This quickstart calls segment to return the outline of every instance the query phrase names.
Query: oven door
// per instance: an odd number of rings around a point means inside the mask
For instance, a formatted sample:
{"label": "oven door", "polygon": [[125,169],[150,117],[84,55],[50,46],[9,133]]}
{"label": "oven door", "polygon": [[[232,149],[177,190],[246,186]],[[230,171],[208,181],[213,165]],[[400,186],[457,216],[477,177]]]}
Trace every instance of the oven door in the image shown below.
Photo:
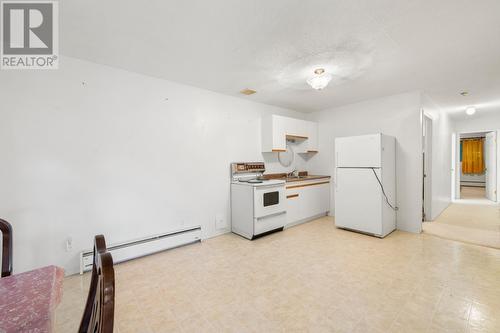
{"label": "oven door", "polygon": [[260,186],[254,188],[254,218],[260,218],[266,216],[282,213],[286,211],[285,200],[285,188],[284,183],[280,185]]}

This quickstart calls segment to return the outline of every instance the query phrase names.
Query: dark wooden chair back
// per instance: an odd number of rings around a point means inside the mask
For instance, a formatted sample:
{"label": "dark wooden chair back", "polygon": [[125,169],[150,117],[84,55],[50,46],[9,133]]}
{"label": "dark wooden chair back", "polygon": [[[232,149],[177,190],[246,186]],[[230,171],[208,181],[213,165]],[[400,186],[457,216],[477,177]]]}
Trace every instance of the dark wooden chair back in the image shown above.
{"label": "dark wooden chair back", "polygon": [[0,218],[0,230],[2,234],[2,247],[1,270],[1,277],[11,276],[12,272],[12,257],[13,253],[12,248],[12,226],[6,221]]}
{"label": "dark wooden chair back", "polygon": [[114,314],[114,305],[115,287],[113,261],[111,254],[107,251],[104,236],[100,235],[95,237],[94,250],[94,258],[90,286],[87,301],[78,333],[109,333],[113,332]]}

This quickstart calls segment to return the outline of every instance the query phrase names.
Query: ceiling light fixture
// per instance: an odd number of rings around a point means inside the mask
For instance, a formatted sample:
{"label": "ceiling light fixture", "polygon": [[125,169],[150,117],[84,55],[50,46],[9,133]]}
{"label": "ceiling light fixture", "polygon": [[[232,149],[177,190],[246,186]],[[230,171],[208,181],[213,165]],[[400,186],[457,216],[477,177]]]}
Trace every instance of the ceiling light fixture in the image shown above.
{"label": "ceiling light fixture", "polygon": [[476,108],[474,107],[467,107],[465,111],[467,115],[474,115],[476,112]]}
{"label": "ceiling light fixture", "polygon": [[328,73],[327,74],[323,68],[319,68],[314,71],[315,76],[312,77],[307,80],[307,82],[313,89],[320,90],[324,89],[329,83],[332,79],[332,75]]}
{"label": "ceiling light fixture", "polygon": [[246,88],[247,89],[243,89],[243,90],[239,92],[242,94],[247,95],[251,95],[256,93],[256,91],[255,90]]}

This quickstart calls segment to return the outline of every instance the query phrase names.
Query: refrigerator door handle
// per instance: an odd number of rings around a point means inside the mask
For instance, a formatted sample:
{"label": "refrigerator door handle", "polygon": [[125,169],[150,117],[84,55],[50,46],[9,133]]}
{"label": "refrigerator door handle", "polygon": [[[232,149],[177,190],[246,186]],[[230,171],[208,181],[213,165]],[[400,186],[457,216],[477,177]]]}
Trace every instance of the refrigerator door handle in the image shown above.
{"label": "refrigerator door handle", "polygon": [[335,189],[337,192],[338,186],[338,158],[339,154],[337,150],[336,154],[335,167],[335,177],[334,181]]}

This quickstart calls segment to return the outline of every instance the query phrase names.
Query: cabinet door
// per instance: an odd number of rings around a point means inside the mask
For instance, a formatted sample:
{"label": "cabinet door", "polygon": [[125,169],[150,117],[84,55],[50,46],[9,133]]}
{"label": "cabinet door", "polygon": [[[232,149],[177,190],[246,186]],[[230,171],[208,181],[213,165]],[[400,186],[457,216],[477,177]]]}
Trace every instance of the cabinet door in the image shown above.
{"label": "cabinet door", "polygon": [[286,134],[287,118],[279,116],[273,116],[272,129],[273,144],[272,151],[286,151]]}
{"label": "cabinet door", "polygon": [[308,146],[307,151],[310,152],[317,152],[318,150],[318,123],[314,122],[307,122],[308,130]]}
{"label": "cabinet door", "polygon": [[302,188],[302,195],[300,215],[300,219],[307,219],[317,215],[326,213],[329,209],[329,201],[330,183],[324,184],[319,184],[308,186]]}
{"label": "cabinet door", "polygon": [[330,183],[323,183],[325,184],[320,184],[296,188],[287,190],[287,225],[301,220],[305,220],[320,214],[324,214],[330,210]]}
{"label": "cabinet door", "polygon": [[311,186],[307,187],[305,187],[301,188],[302,192],[300,206],[300,210],[299,219],[301,220],[306,219],[312,216],[313,214],[314,206],[313,208],[314,203],[313,200],[314,200],[311,189]]}
{"label": "cabinet door", "polygon": [[288,225],[296,222],[301,219],[300,218],[300,212],[302,196],[301,195],[300,190],[291,189],[286,191],[287,195],[286,194],[287,200],[286,198],[287,216],[287,223]]}
{"label": "cabinet door", "polygon": [[317,215],[327,213],[330,209],[330,183],[322,184],[311,186],[312,190],[313,204],[311,205],[313,206],[312,211],[313,215]]}
{"label": "cabinet door", "polygon": [[286,134],[290,136],[295,136],[300,138],[304,138],[304,139],[308,137],[309,128],[308,127],[308,121],[292,118],[287,118],[286,125]]}
{"label": "cabinet door", "polygon": [[309,131],[310,133],[309,121],[299,120],[297,120],[297,134],[300,136],[304,137],[309,138],[310,134]]}
{"label": "cabinet door", "polygon": [[296,119],[290,118],[286,118],[285,125],[285,130],[287,135],[291,135],[294,136],[299,135],[298,132],[298,120]]}

